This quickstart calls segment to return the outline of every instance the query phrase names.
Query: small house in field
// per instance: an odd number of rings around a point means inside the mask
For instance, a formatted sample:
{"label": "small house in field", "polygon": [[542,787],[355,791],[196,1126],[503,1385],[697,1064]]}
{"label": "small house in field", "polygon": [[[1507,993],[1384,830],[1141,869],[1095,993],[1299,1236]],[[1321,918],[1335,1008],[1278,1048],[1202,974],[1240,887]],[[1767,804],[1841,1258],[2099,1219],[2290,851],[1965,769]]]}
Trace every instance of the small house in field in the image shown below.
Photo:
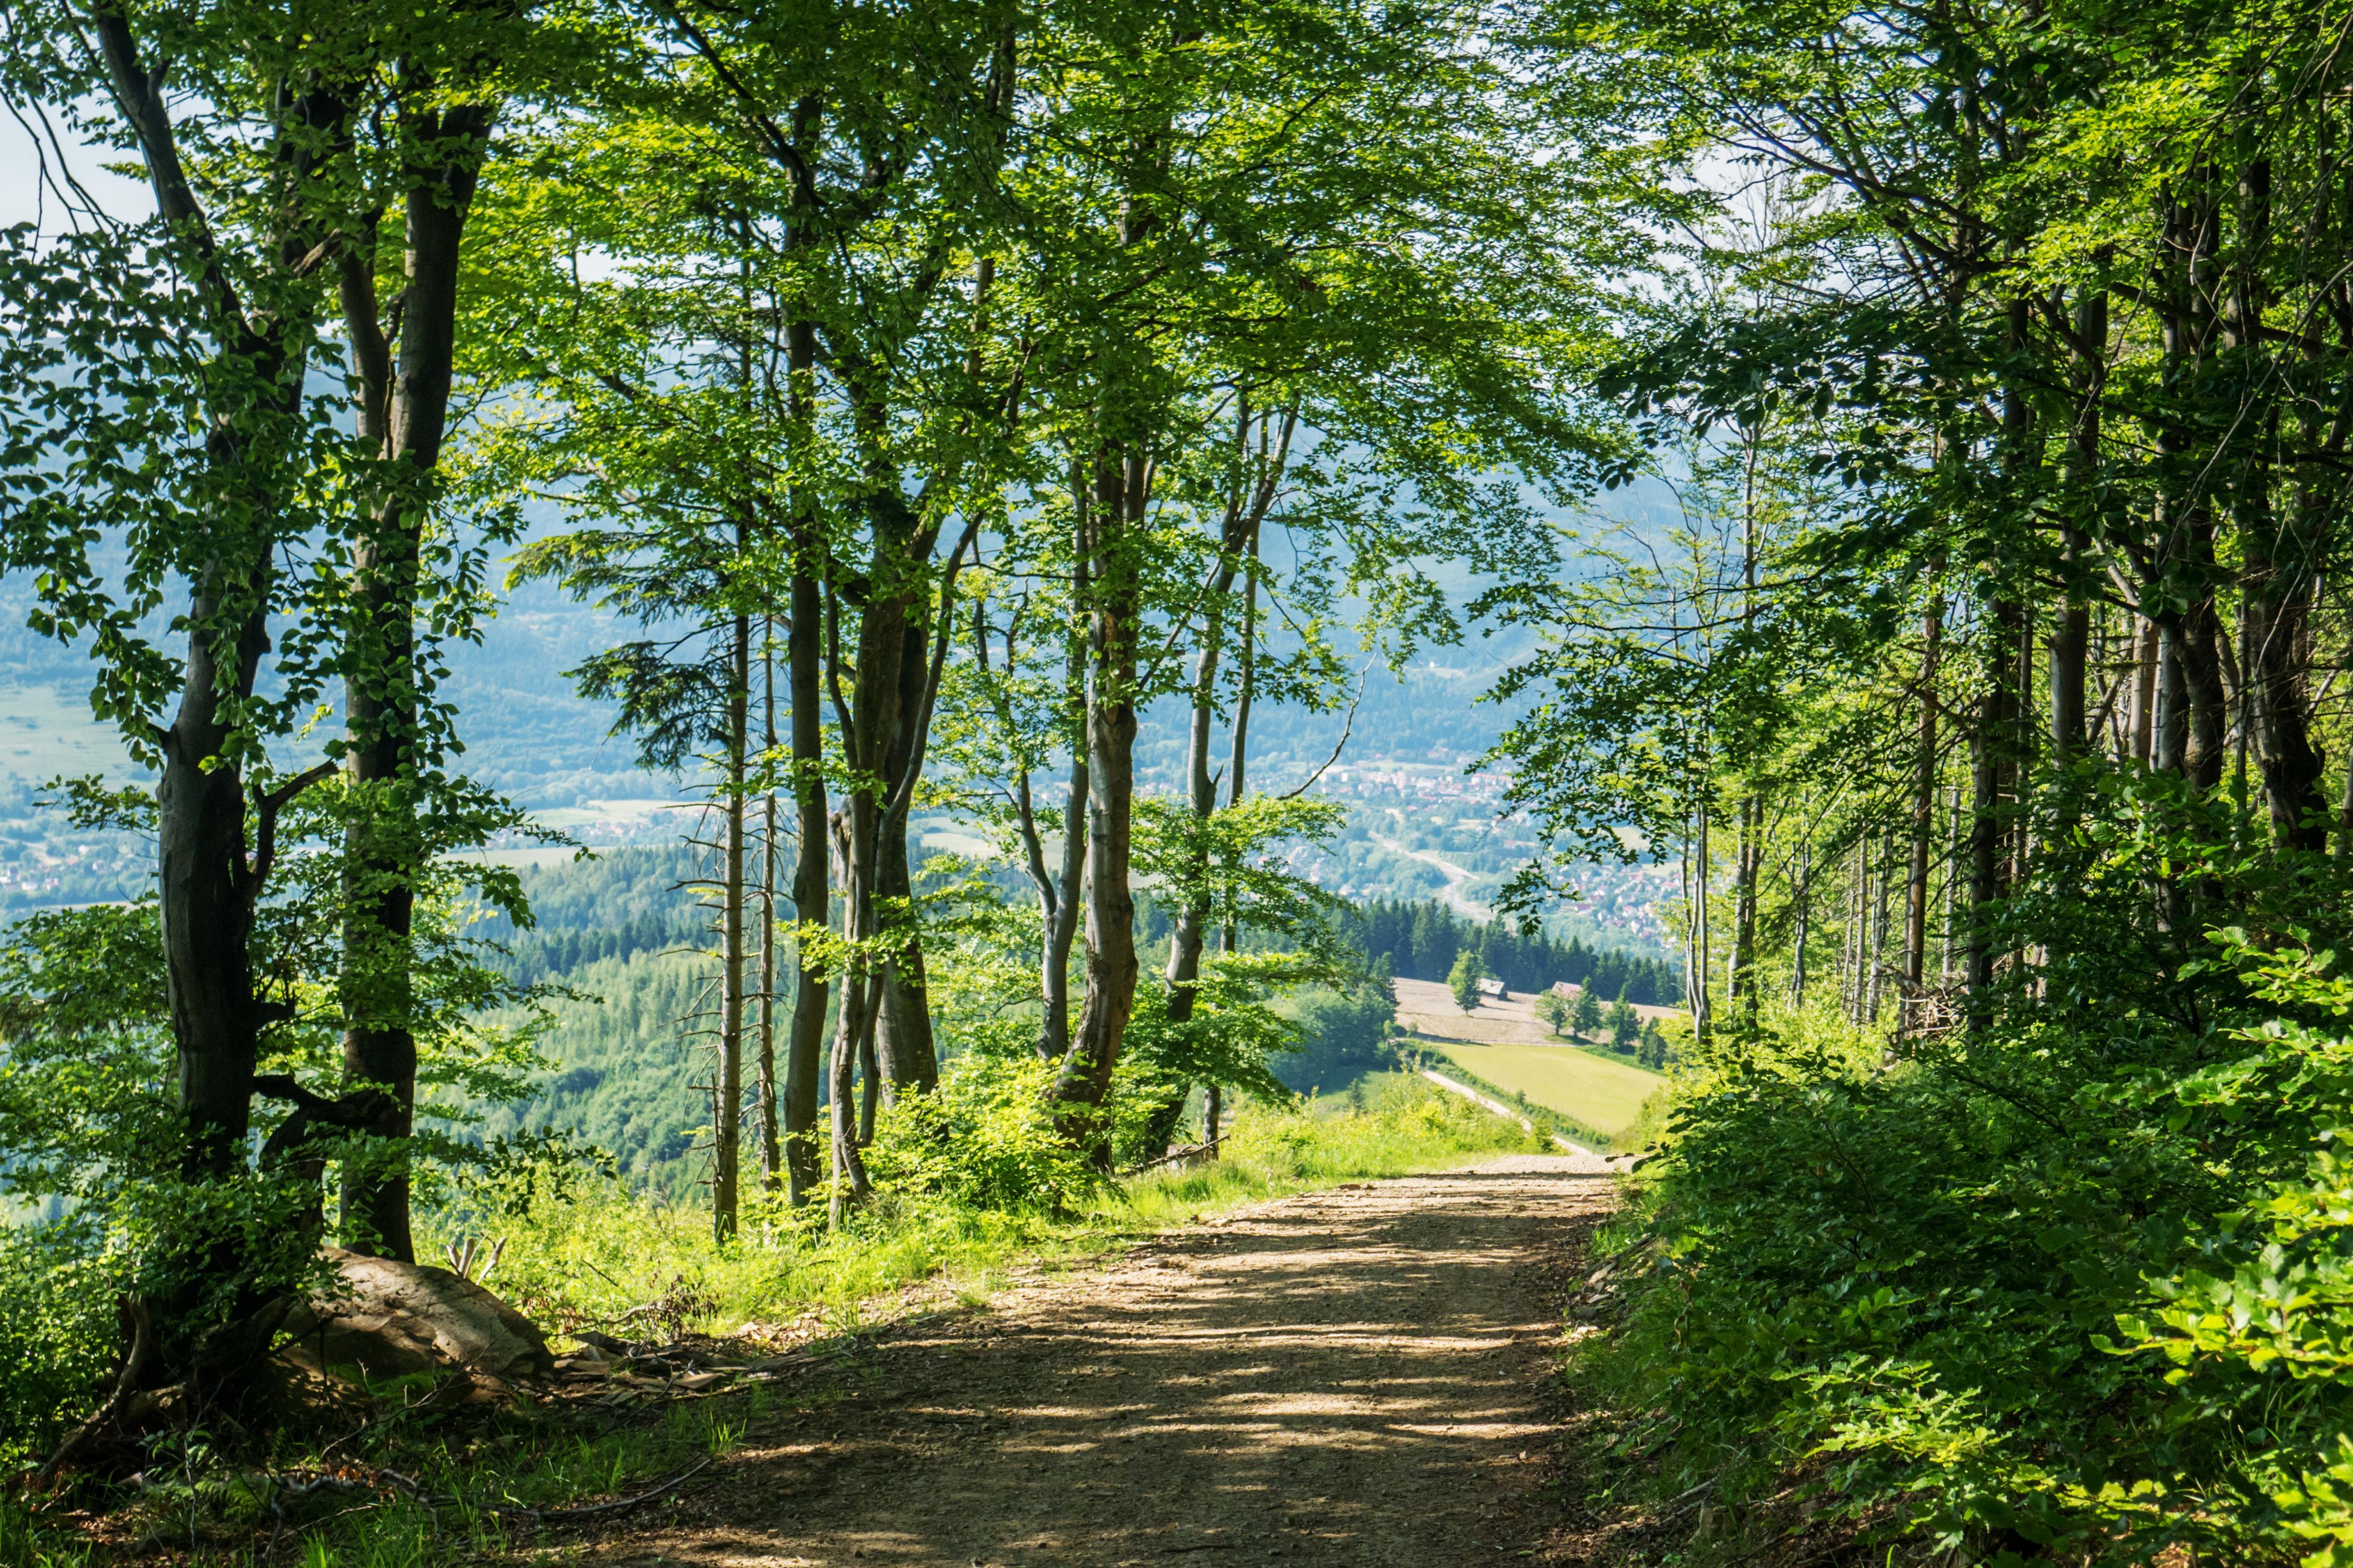
{"label": "small house in field", "polygon": [[1548,989],[1549,994],[1567,1002],[1575,1002],[1584,990],[1579,984],[1566,982],[1556,982]]}
{"label": "small house in field", "polygon": [[1478,988],[1482,996],[1502,1000],[1509,1000],[1510,993],[1503,981],[1491,977],[1478,980]]}

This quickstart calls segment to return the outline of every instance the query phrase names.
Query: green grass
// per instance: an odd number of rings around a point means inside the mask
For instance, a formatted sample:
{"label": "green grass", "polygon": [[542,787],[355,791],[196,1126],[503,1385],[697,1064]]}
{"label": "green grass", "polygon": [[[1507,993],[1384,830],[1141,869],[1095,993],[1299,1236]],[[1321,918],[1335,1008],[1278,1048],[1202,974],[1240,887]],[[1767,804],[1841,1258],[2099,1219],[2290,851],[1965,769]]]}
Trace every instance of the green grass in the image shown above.
{"label": "green grass", "polygon": [[1569,1046],[1484,1045],[1451,1041],[1424,1042],[1471,1074],[1612,1136],[1637,1122],[1643,1104],[1666,1081],[1660,1074]]}
{"label": "green grass", "polygon": [[1416,1080],[1412,1072],[1375,1069],[1336,1089],[1319,1092],[1310,1104],[1311,1111],[1318,1117],[1339,1116],[1377,1106],[1386,1095],[1398,1091],[1401,1086],[1410,1087]]}
{"label": "green grass", "polygon": [[[615,1184],[483,1228],[504,1248],[488,1284],[545,1323],[616,1321],[633,1308],[662,1299],[701,1304],[688,1318],[720,1332],[748,1323],[852,1333],[894,1313],[904,1292],[984,1299],[1006,1268],[1018,1263],[1071,1261],[1229,1207],[1342,1181],[1439,1168],[1482,1152],[1543,1147],[1514,1124],[1398,1074],[1397,1083],[1367,1091],[1364,1110],[1351,1110],[1344,1093],[1331,1108],[1285,1112],[1251,1106],[1235,1119],[1219,1161],[1184,1170],[1160,1169],[1102,1188],[1068,1211],[981,1209],[916,1193],[881,1194],[841,1234],[813,1229],[823,1211],[753,1210],[735,1243],[714,1246],[705,1209],[631,1194]],[[438,1233],[420,1244],[438,1255],[448,1237]]]}
{"label": "green grass", "polygon": [[[724,1333],[754,1321],[798,1335],[852,1333],[912,1311],[984,1303],[1018,1268],[1069,1267],[1156,1233],[1247,1205],[1346,1181],[1461,1166],[1494,1154],[1545,1147],[1518,1126],[1400,1074],[1366,1084],[1361,1109],[1344,1093],[1324,1110],[1242,1109],[1219,1161],[1190,1169],[1156,1171],[1105,1186],[1064,1212],[973,1209],[914,1191],[882,1194],[839,1234],[824,1234],[787,1214],[755,1215],[735,1242],[714,1245],[704,1211],[604,1184],[484,1226],[505,1247],[487,1283],[552,1326],[573,1314],[607,1322],[646,1300],[685,1302],[689,1325]],[[781,1405],[805,1411],[839,1396],[822,1384],[757,1388],[629,1415],[601,1415],[593,1428],[525,1411],[462,1417],[396,1399],[333,1454],[342,1466],[388,1466],[416,1479],[435,1507],[396,1492],[319,1496],[280,1524],[269,1510],[273,1494],[247,1458],[191,1449],[191,1463],[153,1467],[164,1481],[132,1497],[91,1498],[110,1528],[183,1543],[194,1563],[256,1563],[276,1536],[271,1562],[311,1568],[452,1568],[460,1563],[538,1561],[534,1530],[498,1520],[496,1506],[561,1506],[637,1492],[705,1454],[723,1453]],[[28,1517],[19,1505],[0,1498],[0,1568],[81,1568],[92,1548],[79,1521]],[[279,1474],[307,1472],[323,1457],[281,1443],[266,1468]],[[429,1226],[419,1252],[438,1254],[448,1235]]]}

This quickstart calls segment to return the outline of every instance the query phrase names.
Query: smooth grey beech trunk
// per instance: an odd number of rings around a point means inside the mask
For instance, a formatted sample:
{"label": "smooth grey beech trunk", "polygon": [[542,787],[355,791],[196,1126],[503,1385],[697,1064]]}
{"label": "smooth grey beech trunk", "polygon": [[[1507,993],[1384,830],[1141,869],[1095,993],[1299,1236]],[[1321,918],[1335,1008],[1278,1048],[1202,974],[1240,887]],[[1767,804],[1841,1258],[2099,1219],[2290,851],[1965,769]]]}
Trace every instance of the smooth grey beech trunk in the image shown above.
{"label": "smooth grey beech trunk", "polygon": [[[892,791],[880,830],[876,877],[878,896],[901,907],[913,899],[912,864],[907,837],[914,787],[920,776],[934,692],[926,656],[931,637],[923,616],[911,615],[904,628],[897,729],[885,773]],[[904,1091],[927,1092],[937,1087],[939,1058],[929,1008],[922,943],[913,931],[883,955],[878,976],[876,1046],[881,1085],[886,1103],[894,1104]]]}
{"label": "smooth grey beech trunk", "polygon": [[[347,768],[355,812],[347,835],[343,1064],[347,1088],[385,1090],[364,1131],[396,1147],[412,1136],[417,1061],[409,951],[422,854],[417,822],[420,732],[415,624],[421,590],[421,538],[429,515],[431,479],[446,436],[454,374],[461,245],[495,105],[473,104],[411,112],[401,128],[412,149],[405,195],[406,251],[396,360],[376,296],[373,255],[346,257],[339,273],[343,309],[360,382],[359,434],[375,441],[386,471],[383,499],[353,551],[354,611],[346,658]],[[353,1249],[414,1262],[406,1152],[390,1152],[346,1169],[343,1197],[344,1231]]]}
{"label": "smooth grey beech trunk", "polygon": [[[788,1201],[797,1207],[809,1201],[825,1174],[817,1146],[820,1079],[832,975],[821,953],[813,953],[810,935],[827,931],[830,914],[828,803],[824,777],[823,687],[825,609],[821,579],[827,550],[812,491],[805,483],[790,498],[791,528],[787,647],[791,780],[795,806],[796,850],[793,899],[797,926],[795,994],[789,1020],[781,1110]],[[786,321],[787,417],[797,437],[806,439],[815,429],[816,323],[798,312]],[[786,245],[795,252],[817,243],[815,205],[805,182],[797,179]],[[794,106],[793,134],[797,161],[805,167],[817,150],[820,104],[807,95]]]}
{"label": "smooth grey beech trunk", "polygon": [[[810,560],[818,544],[808,529],[796,541],[791,579],[787,650],[793,790],[797,839],[792,898],[797,926],[804,933],[824,931],[828,921],[830,890],[827,793],[823,775],[821,592]],[[824,1175],[816,1147],[820,1070],[831,975],[806,936],[797,941],[795,994],[789,1018],[782,1103],[787,1193],[795,1206],[806,1203]]]}
{"label": "smooth grey beech trunk", "polygon": [[1070,1047],[1050,1093],[1064,1105],[1100,1106],[1106,1098],[1132,1010],[1139,970],[1134,931],[1134,904],[1131,881],[1134,773],[1133,754],[1138,726],[1135,700],[1143,588],[1137,531],[1145,512],[1148,464],[1140,452],[1108,451],[1098,463],[1082,550],[1092,562],[1089,602],[1090,686],[1086,730],[1089,783],[1082,1005]]}
{"label": "smooth grey beech trunk", "polygon": [[[247,1177],[257,1065],[265,1029],[291,1016],[291,1005],[261,998],[252,949],[256,908],[271,875],[277,815],[292,795],[329,770],[314,767],[249,800],[235,714],[254,691],[265,653],[284,479],[260,453],[299,453],[308,349],[320,321],[298,308],[251,317],[217,258],[220,243],[183,166],[161,63],[146,60],[125,10],[101,6],[90,13],[87,37],[147,173],[163,224],[185,245],[182,267],[205,312],[206,342],[185,345],[217,360],[203,461],[219,510],[205,537],[211,555],[188,566],[187,647],[174,714],[147,732],[162,756],[157,792],[158,917],[174,1053],[174,1093],[181,1120],[178,1171],[190,1183],[227,1185]],[[122,1396],[202,1373],[209,1398],[233,1399],[277,1321],[265,1286],[248,1279],[224,1302],[217,1289],[245,1275],[250,1253],[231,1236],[218,1234],[170,1260],[177,1279],[161,1292],[124,1303],[129,1338],[114,1393],[51,1458],[52,1469],[111,1416],[132,1424]],[[312,187],[345,134],[350,106],[315,86],[280,97],[275,200],[289,229],[264,240],[259,262],[289,282],[322,235],[308,216]]]}

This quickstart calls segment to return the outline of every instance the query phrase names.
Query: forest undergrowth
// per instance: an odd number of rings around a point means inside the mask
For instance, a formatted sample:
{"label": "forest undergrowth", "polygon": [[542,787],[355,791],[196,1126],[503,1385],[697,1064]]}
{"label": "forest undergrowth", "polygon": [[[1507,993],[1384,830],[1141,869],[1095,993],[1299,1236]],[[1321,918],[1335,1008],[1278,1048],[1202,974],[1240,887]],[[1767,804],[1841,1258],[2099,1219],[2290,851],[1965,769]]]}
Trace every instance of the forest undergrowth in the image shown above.
{"label": "forest undergrowth", "polygon": [[[1470,1157],[1546,1148],[1541,1137],[1423,1084],[1392,1084],[1365,1109],[1323,1113],[1265,1102],[1245,1106],[1212,1161],[1079,1182],[1054,1200],[1008,1203],[923,1184],[920,1157],[973,1165],[970,1148],[885,1118],[873,1148],[877,1171],[894,1173],[879,1198],[839,1231],[812,1226],[782,1204],[758,1206],[733,1241],[714,1243],[705,1210],[630,1192],[608,1177],[538,1184],[532,1197],[498,1212],[453,1206],[425,1226],[436,1250],[472,1239],[477,1259],[496,1256],[485,1281],[530,1311],[563,1344],[572,1330],[652,1342],[681,1338],[757,1359],[798,1351],[818,1365],[855,1353],[859,1341],[913,1313],[979,1310],[1014,1279],[1071,1268],[1157,1233],[1250,1205],[1347,1181],[1445,1168]],[[284,1426],[267,1456],[199,1426],[169,1432],[128,1482],[89,1478],[60,1492],[0,1505],[0,1568],[67,1568],[118,1560],[302,1563],[305,1568],[430,1568],[527,1552],[542,1510],[596,1507],[639,1496],[741,1442],[749,1425],[779,1409],[821,1406],[840,1394],[786,1383],[672,1391],[617,1409],[575,1399],[450,1404],[441,1380],[421,1375],[323,1395],[312,1388],[310,1419]]]}
{"label": "forest undergrowth", "polygon": [[2151,794],[2050,829],[2048,880],[2003,910],[2000,1004],[1973,1027],[1898,1036],[1853,1025],[1826,998],[1800,1014],[1771,1004],[1727,1020],[1683,1066],[1658,1149],[1639,1169],[1574,1317],[1608,1331],[1580,1335],[1571,1378],[1604,1433],[1588,1467],[1600,1497],[1641,1518],[1704,1524],[1691,1562],[1778,1561],[2342,1564],[2353,1554],[2353,1254],[2346,1241],[2353,1187],[2339,1145],[2353,1119],[2353,977],[2345,969],[2346,861],[2323,855],[2253,854],[2226,817]]}

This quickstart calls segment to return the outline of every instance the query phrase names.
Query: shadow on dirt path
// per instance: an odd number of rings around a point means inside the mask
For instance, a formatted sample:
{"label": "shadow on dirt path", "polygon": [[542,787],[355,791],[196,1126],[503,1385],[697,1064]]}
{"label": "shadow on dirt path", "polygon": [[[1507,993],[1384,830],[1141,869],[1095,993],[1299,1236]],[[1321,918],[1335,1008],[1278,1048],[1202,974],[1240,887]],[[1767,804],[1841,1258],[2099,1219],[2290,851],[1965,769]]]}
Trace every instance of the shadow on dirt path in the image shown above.
{"label": "shadow on dirt path", "polygon": [[1513,1156],[1473,1170],[1358,1184],[1275,1202],[1156,1240],[1099,1272],[1001,1294],[988,1310],[898,1333],[879,1345],[831,1403],[758,1425],[716,1483],[659,1524],[580,1544],[592,1563],[825,1568],[854,1563],[913,1565],[1304,1564],[1359,1568],[1437,1568],[1514,1560],[1545,1531],[1525,1494],[1547,1471],[1556,1415],[1550,1353],[1559,1342],[1562,1275],[1614,1198],[1607,1166],[1590,1156]]}

